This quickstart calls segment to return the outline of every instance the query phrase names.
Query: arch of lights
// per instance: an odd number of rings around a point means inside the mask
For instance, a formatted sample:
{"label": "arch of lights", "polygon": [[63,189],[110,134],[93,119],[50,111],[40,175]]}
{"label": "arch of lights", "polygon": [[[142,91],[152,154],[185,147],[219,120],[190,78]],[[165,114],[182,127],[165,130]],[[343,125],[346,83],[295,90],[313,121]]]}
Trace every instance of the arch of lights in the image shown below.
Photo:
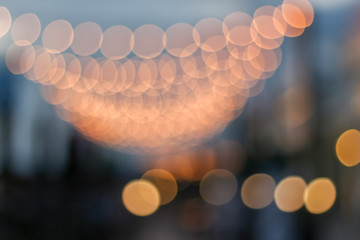
{"label": "arch of lights", "polygon": [[[171,26],[166,31],[155,25],[146,24],[133,31],[122,25],[113,26],[103,32],[100,26],[93,22],[85,22],[74,28],[67,20],[57,20],[50,23],[41,32],[41,22],[35,14],[30,13],[19,16],[11,25],[11,16],[6,7],[0,7],[0,19],[1,23],[0,36],[4,35],[10,30],[14,42],[7,50],[6,63],[9,70],[15,74],[23,74],[26,78],[39,84],[43,98],[55,107],[57,114],[64,120],[70,123],[91,141],[122,151],[132,153],[162,153],[196,145],[210,138],[224,129],[228,123],[241,114],[248,98],[259,94],[264,87],[266,79],[270,78],[278,68],[282,60],[281,46],[285,37],[296,37],[301,35],[306,27],[312,25],[314,14],[313,9],[308,0],[285,0],[280,6],[264,6],[257,9],[252,16],[242,12],[231,13],[222,20],[215,18],[202,19],[194,26],[184,23],[178,23]],[[33,44],[40,36],[42,40],[42,46]],[[94,57],[100,51],[103,57]]]}

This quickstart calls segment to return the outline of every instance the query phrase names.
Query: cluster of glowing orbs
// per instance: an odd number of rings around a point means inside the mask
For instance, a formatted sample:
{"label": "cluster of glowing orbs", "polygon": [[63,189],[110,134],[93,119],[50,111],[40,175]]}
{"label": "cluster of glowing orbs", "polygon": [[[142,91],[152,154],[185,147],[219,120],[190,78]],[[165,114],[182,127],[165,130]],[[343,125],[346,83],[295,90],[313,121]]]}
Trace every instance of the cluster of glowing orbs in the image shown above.
{"label": "cluster of glowing orbs", "polygon": [[71,45],[71,48],[74,53],[81,56],[88,56],[93,54],[98,51],[101,46],[103,39],[103,35],[101,27],[96,23],[92,22],[86,22],[79,24],[74,30],[74,36],[73,41]]}
{"label": "cluster of glowing orbs", "polygon": [[65,20],[56,20],[47,25],[42,34],[42,41],[43,45],[49,52],[54,53],[59,53],[63,52],[68,49],[71,45],[73,41],[74,35],[74,31],[72,27],[71,23]]}
{"label": "cluster of glowing orbs", "polygon": [[178,191],[178,188],[176,180],[173,175],[169,172],[165,170],[161,169],[152,169],[143,174],[142,178],[140,179],[146,180],[152,183],[158,190],[160,194],[160,199],[161,205],[163,205],[167,204],[173,200],[176,196]]}
{"label": "cluster of glowing orbs", "polygon": [[41,24],[39,19],[38,16],[32,13],[28,13],[20,16],[13,22],[11,29],[11,35],[14,42],[16,44],[20,46],[28,46],[35,42],[39,36],[41,31]]}
{"label": "cluster of glowing orbs", "polygon": [[203,199],[210,204],[218,206],[223,205],[231,201],[235,195],[237,191],[237,181],[234,175],[230,172],[226,170],[221,169],[217,169],[207,173],[201,180],[199,190],[200,190],[200,194]]}
{"label": "cluster of glowing orbs", "polygon": [[274,198],[274,192],[276,185],[274,179],[270,176],[266,174],[254,174],[245,180],[242,186],[241,191],[241,197],[245,205],[250,208],[255,209],[261,209],[266,207],[271,204]]}
{"label": "cluster of glowing orbs", "polygon": [[154,185],[149,182],[145,180],[135,180],[128,183],[124,188],[122,194],[122,200],[124,205],[128,211],[135,215],[140,216],[147,216],[152,214],[159,208],[160,204],[160,195],[157,189]]}
{"label": "cluster of glowing orbs", "polygon": [[288,212],[293,212],[299,210],[304,204],[304,193],[307,185],[305,181],[300,177],[292,176],[286,178],[279,182],[275,190],[274,197],[275,202],[277,206],[281,211]]}
{"label": "cluster of glowing orbs", "polygon": [[327,211],[332,207],[335,202],[336,198],[336,189],[333,183],[330,179],[326,178],[318,178],[310,182],[305,191],[304,198],[305,206],[310,213],[317,214],[321,214]]}
{"label": "cluster of glowing orbs", "polygon": [[[71,123],[89,139],[120,150],[136,151],[142,148],[149,150],[162,151],[161,146],[171,146],[166,149],[174,149],[185,142],[189,147],[212,136],[223,129],[227,123],[240,114],[248,98],[259,94],[264,88],[266,79],[272,76],[281,63],[282,57],[280,47],[288,28],[295,28],[291,12],[282,6],[276,7],[266,6],[258,9],[252,17],[244,13],[232,13],[222,21],[215,18],[207,18],[199,21],[194,27],[184,23],[173,24],[164,32],[160,27],[149,24],[141,26],[133,32],[125,26],[112,26],[103,33],[100,26],[92,22],[85,22],[73,29],[69,22],[62,20],[54,21],[47,26],[42,34],[43,48],[9,48],[8,55],[15,51],[14,56],[7,57],[7,64],[13,73],[25,75],[28,79],[50,87],[45,87],[55,96],[43,93],[46,100],[63,110],[57,109],[59,116]],[[199,180],[206,172],[193,165],[193,180]],[[16,20],[12,30],[16,33],[24,21],[26,14]],[[106,58],[91,58],[99,49]],[[308,9],[294,2],[288,2],[302,11]],[[78,57],[69,53],[62,54],[69,46]],[[26,45],[33,42],[32,36],[27,36]],[[136,57],[126,58],[132,50]],[[30,19],[28,24],[36,26],[35,21]],[[34,36],[39,34],[35,27]],[[36,15],[31,15],[34,20]],[[13,36],[15,43],[17,38]]]}
{"label": "cluster of glowing orbs", "polygon": [[336,153],[339,160],[342,164],[348,167],[351,167],[357,165],[360,161],[360,133],[358,130],[352,129],[341,134],[336,143]]}
{"label": "cluster of glowing orbs", "polygon": [[6,7],[0,7],[0,37],[2,37],[6,34],[7,34],[10,29],[12,21],[11,15],[9,11]]}

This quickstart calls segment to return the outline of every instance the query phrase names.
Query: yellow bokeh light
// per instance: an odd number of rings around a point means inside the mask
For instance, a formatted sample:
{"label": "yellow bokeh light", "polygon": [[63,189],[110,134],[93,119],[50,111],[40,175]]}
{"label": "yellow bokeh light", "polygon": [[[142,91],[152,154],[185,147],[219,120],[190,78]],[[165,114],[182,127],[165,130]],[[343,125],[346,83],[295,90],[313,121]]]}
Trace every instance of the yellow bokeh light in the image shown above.
{"label": "yellow bokeh light", "polygon": [[122,193],[122,198],[124,205],[128,211],[135,215],[140,216],[147,216],[153,214],[158,208],[160,204],[160,195],[156,187],[151,183],[145,180],[135,180],[128,183],[125,187]]}
{"label": "yellow bokeh light", "polygon": [[341,135],[337,141],[336,146],[336,152],[337,156],[341,163],[348,167],[351,167],[357,165],[360,161],[360,132],[354,129],[352,129],[345,132]]}
{"label": "yellow bokeh light", "polygon": [[335,202],[336,198],[336,189],[333,183],[330,179],[326,178],[317,178],[312,181],[308,186],[305,191],[304,198],[305,206],[309,212],[315,214],[319,214],[323,213],[327,211],[332,207]]}
{"label": "yellow bokeh light", "polygon": [[241,196],[244,204],[250,208],[257,209],[261,209],[266,207],[272,203],[274,196],[274,192],[276,185],[274,179],[270,176],[266,174],[255,174],[246,179],[242,186],[241,191]]}
{"label": "yellow bokeh light", "polygon": [[169,172],[165,170],[161,169],[153,169],[151,170],[146,172],[141,178],[150,182],[156,186],[160,194],[161,205],[164,205],[171,202],[176,196],[178,191],[178,188],[176,180],[174,176]]}
{"label": "yellow bokeh light", "polygon": [[288,212],[293,212],[299,210],[304,204],[304,192],[306,188],[306,184],[305,181],[300,177],[292,176],[284,179],[277,185],[274,196],[275,202],[277,206],[281,211]]}
{"label": "yellow bokeh light", "polygon": [[223,205],[231,201],[235,195],[237,191],[237,181],[234,175],[230,171],[220,169],[216,169],[206,174],[202,179],[200,183],[200,194],[203,199],[207,202],[213,205]]}

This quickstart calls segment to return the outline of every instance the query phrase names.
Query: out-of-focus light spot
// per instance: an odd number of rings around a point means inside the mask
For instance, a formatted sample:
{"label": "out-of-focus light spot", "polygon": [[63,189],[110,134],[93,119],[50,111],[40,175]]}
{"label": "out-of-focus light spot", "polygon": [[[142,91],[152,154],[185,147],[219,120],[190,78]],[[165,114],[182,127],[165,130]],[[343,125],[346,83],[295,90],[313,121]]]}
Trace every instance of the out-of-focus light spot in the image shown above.
{"label": "out-of-focus light spot", "polygon": [[128,211],[135,215],[140,216],[147,216],[153,214],[158,208],[160,204],[160,195],[156,187],[151,183],[145,180],[135,180],[128,183],[123,190],[122,194],[122,198],[124,205]]}
{"label": "out-of-focus light spot", "polygon": [[135,40],[134,44],[133,51],[137,56],[142,58],[149,59],[153,58],[161,54],[166,44],[166,35],[163,30],[159,27],[151,24],[141,26],[134,31],[134,40]]}
{"label": "out-of-focus light spot", "polygon": [[274,196],[274,192],[276,185],[274,179],[270,176],[266,174],[255,174],[246,179],[242,186],[241,191],[241,196],[244,204],[250,208],[257,209],[261,209],[266,207],[272,203]]}
{"label": "out-of-focus light spot", "polygon": [[74,36],[73,41],[71,45],[71,47],[74,53],[81,56],[86,56],[94,54],[99,49],[101,45],[103,40],[103,36],[101,27],[97,24],[93,22],[86,22],[79,24],[74,30]]}
{"label": "out-of-focus light spot", "polygon": [[68,53],[64,54],[63,55],[65,62],[66,70],[64,74],[59,81],[56,82],[55,86],[60,89],[64,89],[71,88],[77,83],[80,78],[82,69],[81,70],[81,65],[79,60],[75,55]]}
{"label": "out-of-focus light spot", "polygon": [[41,30],[41,24],[39,19],[37,15],[31,13],[27,13],[27,14],[22,15],[16,19],[13,23],[11,30],[12,40],[13,38],[14,43],[20,46],[26,46],[30,45],[34,42],[36,41],[40,34]]}
{"label": "out-of-focus light spot", "polygon": [[307,27],[311,25],[314,19],[314,12],[313,8],[311,4],[308,0],[284,0],[284,1],[282,5],[282,13],[284,17],[288,24],[296,28],[303,28]]}
{"label": "out-of-focus light spot", "polygon": [[332,207],[335,202],[336,198],[336,189],[333,183],[330,179],[326,178],[318,178],[311,181],[306,189],[304,197],[305,205],[308,211],[314,214],[319,214],[324,213]]}
{"label": "out-of-focus light spot", "polygon": [[203,199],[207,202],[213,205],[223,205],[231,201],[235,195],[237,191],[237,181],[234,175],[228,171],[220,169],[216,169],[206,174],[202,179],[200,183],[200,194]]}
{"label": "out-of-focus light spot", "polygon": [[49,52],[54,53],[60,53],[68,49],[72,43],[74,36],[74,32],[72,26],[68,21],[64,20],[56,20],[47,25],[42,34],[42,39],[43,45]]}
{"label": "out-of-focus light spot", "polygon": [[22,74],[26,72],[33,66],[35,59],[35,50],[33,46],[19,46],[15,44],[12,44],[8,49],[6,55],[6,64],[9,70],[14,74]]}
{"label": "out-of-focus light spot", "polygon": [[341,163],[348,167],[351,167],[357,165],[360,161],[360,132],[354,129],[352,129],[343,133],[338,139],[336,145],[336,152],[337,156]]}
{"label": "out-of-focus light spot", "polygon": [[274,13],[276,8],[272,6],[264,6],[257,9],[254,14],[253,25],[253,26],[260,35],[268,39],[277,39],[283,37],[283,35],[276,27],[279,23],[278,24],[278,19],[274,17]]}
{"label": "out-of-focus light spot", "polygon": [[201,20],[195,25],[193,33],[193,36],[196,43],[202,50],[209,52],[215,52],[220,50],[226,46],[227,41],[224,35],[223,30],[223,23],[219,19],[213,18],[206,18],[202,20]]}
{"label": "out-of-focus light spot", "polygon": [[11,14],[10,13],[6,7],[0,7],[0,37],[2,37],[6,34],[7,34],[10,29],[12,20],[11,18]]}
{"label": "out-of-focus light spot", "polygon": [[78,92],[87,92],[91,90],[98,84],[100,77],[100,72],[101,72],[99,64],[95,59],[91,57],[86,56],[79,58],[79,59],[81,66],[82,72],[79,80],[73,87],[74,90]]}
{"label": "out-of-focus light spot", "polygon": [[284,17],[282,13],[282,5],[279,5],[274,11],[273,17],[277,20],[274,21],[274,25],[279,32],[283,35],[287,37],[295,37],[299,36],[304,33],[305,28],[296,28],[288,24]]}
{"label": "out-of-focus light spot", "polygon": [[241,12],[236,12],[230,14],[226,16],[223,22],[223,31],[226,38],[229,42],[238,46],[245,46],[249,45],[252,41],[252,39],[250,33],[250,28],[252,21],[252,17],[249,15],[245,13]]}
{"label": "out-of-focus light spot", "polygon": [[277,206],[281,211],[288,212],[293,212],[299,210],[304,204],[304,194],[306,187],[306,183],[301,177],[291,176],[293,177],[288,177],[282,180],[276,187],[274,196],[275,202]]}
{"label": "out-of-focus light spot", "polygon": [[101,47],[101,51],[104,56],[111,59],[122,59],[129,55],[132,50],[134,46],[134,36],[131,30],[128,28],[124,26],[113,26],[106,30],[103,35],[103,42]]}
{"label": "out-of-focus light spot", "polygon": [[40,47],[36,49],[35,53],[36,55],[34,63],[32,67],[24,75],[26,78],[32,81],[37,81],[43,78],[47,73],[50,70],[52,57],[51,56],[45,49],[41,47],[40,49]]}
{"label": "out-of-focus light spot", "polygon": [[215,208],[201,200],[202,199],[195,198],[185,202],[180,209],[180,221],[181,227],[188,231],[198,232],[206,230],[210,228],[215,222],[217,218],[217,213]]}
{"label": "out-of-focus light spot", "polygon": [[176,180],[173,175],[169,172],[165,170],[161,169],[152,169],[154,170],[147,171],[142,177],[142,179],[146,180],[154,184],[157,188],[160,194],[161,205],[164,205],[169,203],[176,197],[178,189]]}
{"label": "out-of-focus light spot", "polygon": [[189,56],[195,52],[198,47],[194,40],[193,35],[194,28],[190,25],[185,23],[178,23],[169,27],[166,31],[167,40],[166,43],[166,50],[172,55],[178,57],[185,57]]}

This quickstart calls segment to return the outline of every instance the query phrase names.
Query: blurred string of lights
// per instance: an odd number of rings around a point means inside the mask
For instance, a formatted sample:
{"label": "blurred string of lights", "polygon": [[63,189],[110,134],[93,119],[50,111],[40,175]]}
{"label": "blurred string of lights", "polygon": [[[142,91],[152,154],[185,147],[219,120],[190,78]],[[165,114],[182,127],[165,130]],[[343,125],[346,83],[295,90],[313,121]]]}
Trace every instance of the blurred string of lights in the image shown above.
{"label": "blurred string of lights", "polygon": [[[157,25],[146,24],[133,31],[125,26],[115,25],[103,32],[100,26],[93,22],[84,22],[74,28],[67,20],[54,20],[43,29],[37,14],[29,13],[23,14],[12,22],[11,15],[6,7],[0,7],[1,37],[10,31],[13,43],[7,50],[6,63],[9,70],[15,74],[22,74],[28,79],[40,84],[41,94],[46,101],[54,105],[57,113],[62,119],[70,123],[89,140],[124,152],[149,154],[176,151],[194,146],[210,138],[223,130],[229,122],[240,115],[249,97],[257,96],[264,89],[265,81],[273,75],[282,61],[281,46],[285,37],[298,37],[313,23],[314,13],[312,6],[308,0],[284,0],[280,6],[264,6],[257,9],[252,16],[242,12],[231,13],[222,20],[215,18],[204,18],[193,26],[185,23],[178,23],[171,26],[165,31]],[[33,45],[41,35],[42,45]],[[100,51],[103,57],[93,56]]]}
{"label": "blurred string of lights", "polygon": [[[259,210],[267,207],[274,201],[279,210],[287,213],[296,212],[305,206],[308,212],[315,214],[321,214],[327,212],[334,205],[336,198],[336,188],[333,182],[328,178],[317,178],[313,180],[308,184],[299,176],[290,176],[283,179],[277,184],[270,175],[261,173],[252,175],[245,180],[242,185],[239,194],[238,189],[238,182],[234,174],[227,170],[223,169],[215,169],[210,171],[200,180],[199,191],[202,201],[196,203],[199,205],[206,204],[214,206],[219,206],[227,204],[235,198],[236,194],[240,195],[241,199],[245,206],[252,209]],[[138,180],[134,180],[128,183],[123,189],[122,198],[125,208],[134,215],[141,216],[149,216],[158,210],[161,205],[165,205],[171,202],[176,196],[178,192],[177,182],[174,176],[169,172],[163,169],[152,169],[147,172]]]}

